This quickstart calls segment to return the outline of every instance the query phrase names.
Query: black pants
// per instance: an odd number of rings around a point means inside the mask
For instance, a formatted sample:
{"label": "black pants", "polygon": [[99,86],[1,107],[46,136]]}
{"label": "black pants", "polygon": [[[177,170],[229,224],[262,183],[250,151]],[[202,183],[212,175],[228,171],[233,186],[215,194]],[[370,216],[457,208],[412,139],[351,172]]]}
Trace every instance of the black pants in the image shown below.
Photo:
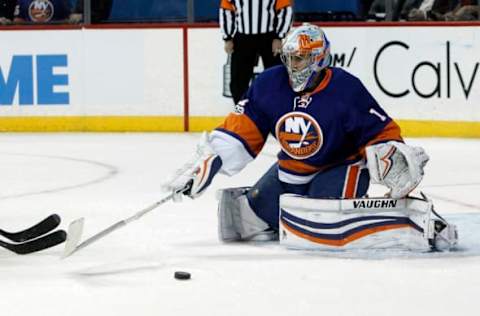
{"label": "black pants", "polygon": [[234,38],[234,50],[231,59],[231,78],[230,87],[233,99],[235,104],[242,99],[243,94],[247,91],[251,79],[252,79],[254,67],[256,66],[257,56],[261,56],[263,63],[265,69],[281,63],[280,57],[278,55],[274,58],[272,51],[272,42],[274,38],[274,34],[272,33],[267,34],[249,35],[239,34],[237,33]]}

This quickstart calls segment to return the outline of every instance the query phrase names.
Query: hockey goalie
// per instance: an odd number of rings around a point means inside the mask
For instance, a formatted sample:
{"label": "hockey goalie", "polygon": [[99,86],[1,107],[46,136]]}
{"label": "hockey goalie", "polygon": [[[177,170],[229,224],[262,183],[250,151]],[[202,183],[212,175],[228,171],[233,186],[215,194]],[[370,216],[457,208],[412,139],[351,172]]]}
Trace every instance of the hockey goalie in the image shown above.
{"label": "hockey goalie", "polygon": [[[163,186],[178,198],[184,195],[195,198],[203,193],[218,172],[231,176],[239,172],[261,152],[269,134],[277,140],[281,148],[276,161],[253,186],[226,189],[219,192],[219,236],[222,241],[278,240],[287,247],[304,248],[334,249],[402,247],[409,249],[432,250],[450,250],[457,244],[457,231],[455,226],[448,222],[435,212],[431,201],[424,196],[414,198],[409,196],[422,180],[429,157],[422,148],[410,146],[404,142],[398,125],[379,105],[358,78],[344,70],[330,66],[330,43],[322,29],[313,25],[305,24],[292,30],[283,41],[281,58],[284,64],[266,70],[256,78],[242,100],[235,106],[235,111],[227,116],[222,125],[203,137],[197,148],[196,157],[181,168]],[[367,198],[370,182],[383,185],[389,189],[388,196],[380,198]]]}

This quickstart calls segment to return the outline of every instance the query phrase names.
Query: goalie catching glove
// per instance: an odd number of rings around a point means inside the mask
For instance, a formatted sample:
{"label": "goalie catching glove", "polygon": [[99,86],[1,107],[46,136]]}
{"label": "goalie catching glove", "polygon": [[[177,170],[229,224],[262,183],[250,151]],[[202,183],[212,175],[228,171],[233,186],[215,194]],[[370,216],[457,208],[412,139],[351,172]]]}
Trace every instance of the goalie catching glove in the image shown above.
{"label": "goalie catching glove", "polygon": [[169,180],[162,185],[162,189],[165,191],[172,192],[174,201],[181,201],[182,194],[188,196],[191,198],[195,198],[201,195],[210,184],[214,176],[220,169],[222,165],[221,159],[213,150],[209,145],[207,132],[202,135],[201,141],[197,145],[195,156],[190,161],[186,163],[171,176]]}
{"label": "goalie catching glove", "polygon": [[392,141],[366,147],[367,165],[372,182],[382,184],[386,186],[390,189],[390,196],[393,198],[401,198],[407,196],[422,180],[424,173],[423,169],[430,158],[421,147],[412,147],[400,142]]}

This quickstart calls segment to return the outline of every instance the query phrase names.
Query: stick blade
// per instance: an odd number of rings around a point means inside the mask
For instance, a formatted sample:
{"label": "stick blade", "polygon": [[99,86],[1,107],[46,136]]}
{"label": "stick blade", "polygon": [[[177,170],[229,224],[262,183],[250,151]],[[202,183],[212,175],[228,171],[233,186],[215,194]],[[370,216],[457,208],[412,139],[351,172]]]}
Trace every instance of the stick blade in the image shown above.
{"label": "stick blade", "polygon": [[84,218],[79,218],[70,223],[69,228],[68,227],[67,239],[65,243],[65,247],[63,253],[61,257],[63,259],[68,257],[75,252],[82,236],[84,224]]}
{"label": "stick blade", "polygon": [[40,222],[26,229],[20,231],[14,232],[8,232],[0,229],[0,235],[13,241],[18,243],[27,241],[33,239],[37,238],[48,233],[52,231],[60,225],[61,219],[58,214],[52,214]]}
{"label": "stick blade", "polygon": [[4,241],[0,241],[0,247],[3,247],[17,254],[24,255],[44,250],[55,246],[66,241],[66,232],[62,230],[58,230],[56,231],[32,240],[22,243],[9,243]]}

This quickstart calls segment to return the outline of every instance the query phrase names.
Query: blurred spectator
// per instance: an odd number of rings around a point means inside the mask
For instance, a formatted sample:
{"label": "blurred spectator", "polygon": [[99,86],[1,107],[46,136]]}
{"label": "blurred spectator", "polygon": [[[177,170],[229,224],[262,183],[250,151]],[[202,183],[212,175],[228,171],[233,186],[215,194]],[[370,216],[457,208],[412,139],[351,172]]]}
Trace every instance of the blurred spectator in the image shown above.
{"label": "blurred spectator", "polygon": [[404,20],[408,19],[408,15],[412,10],[417,9],[421,6],[424,1],[425,0],[397,0],[395,5],[392,19],[393,21]]}
{"label": "blurred spectator", "polygon": [[219,16],[220,26],[224,42],[224,49],[227,54],[231,54],[231,75],[230,90],[235,104],[240,100],[248,88],[252,78],[258,55],[262,57],[262,61],[265,69],[281,63],[279,55],[281,48],[281,39],[285,37],[291,26],[293,19],[293,12],[290,0],[257,0],[253,1],[231,0],[221,0],[220,5]]}
{"label": "blurred spectator", "polygon": [[384,0],[374,0],[371,4],[368,13],[368,18],[370,19],[381,20],[385,19],[386,13],[386,1]]}
{"label": "blurred spectator", "polygon": [[13,14],[15,11],[15,5],[17,4],[17,0],[0,0],[0,25],[11,24],[13,20]]}
{"label": "blurred spectator", "polygon": [[361,3],[361,10],[359,16],[362,20],[367,19],[368,17],[368,13],[371,6],[373,2],[373,0],[362,0]]}
{"label": "blurred spectator", "polygon": [[409,11],[407,16],[407,20],[412,21],[423,21],[427,20],[428,13],[430,12],[435,1],[436,0],[425,0],[421,2],[420,6]]}
{"label": "blurred spectator", "polygon": [[58,23],[67,21],[71,10],[68,0],[17,0],[17,5],[15,9],[14,18],[14,23],[49,23],[56,22]]}
{"label": "blurred spectator", "polygon": [[16,3],[16,0],[0,0],[0,25],[2,25],[11,24],[13,20]]}
{"label": "blurred spectator", "polygon": [[[91,0],[91,23],[100,23],[106,21],[109,17],[111,12],[112,4],[112,0]],[[81,23],[84,19],[83,15],[84,9],[84,0],[77,0],[76,4],[69,19],[71,23]]]}
{"label": "blurred spectator", "polygon": [[415,21],[424,21],[428,20],[445,21],[460,21],[477,20],[479,17],[480,8],[477,4],[477,0],[424,0],[419,8],[411,10],[408,16],[408,20]]}
{"label": "blurred spectator", "polygon": [[394,21],[403,20],[407,19],[409,12],[413,9],[418,9],[425,0],[390,0],[392,1],[382,0],[374,0],[370,7],[370,9],[367,16],[371,19],[381,20],[386,19],[388,11],[387,5],[389,1],[392,4],[390,10],[393,10],[390,14],[390,20]]}
{"label": "blurred spectator", "polygon": [[453,10],[449,11],[442,15],[442,14],[433,9],[432,12],[432,19],[438,20],[453,21],[470,21],[479,19],[480,10],[480,6],[478,5],[476,0],[461,0]]}

